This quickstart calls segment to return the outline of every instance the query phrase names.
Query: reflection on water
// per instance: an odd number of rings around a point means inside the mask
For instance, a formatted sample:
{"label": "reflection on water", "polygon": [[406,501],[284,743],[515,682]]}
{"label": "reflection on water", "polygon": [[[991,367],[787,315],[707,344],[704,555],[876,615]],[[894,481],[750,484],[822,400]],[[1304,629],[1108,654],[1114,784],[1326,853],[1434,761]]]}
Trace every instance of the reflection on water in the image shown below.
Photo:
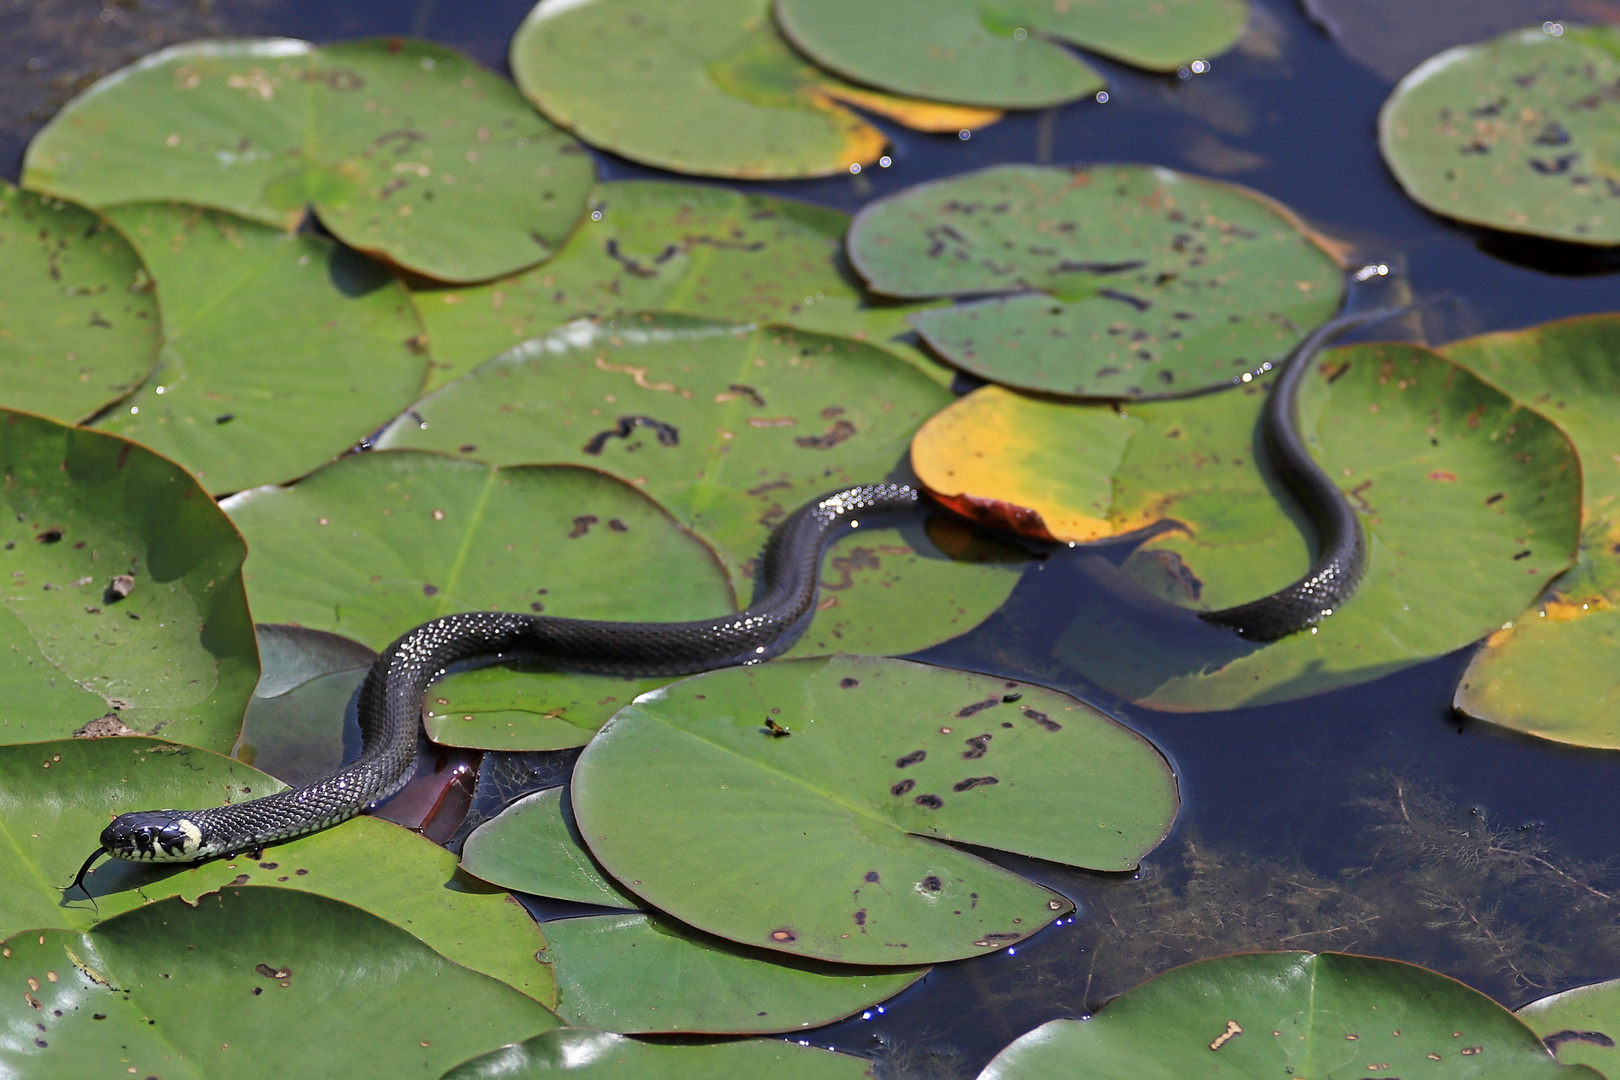
{"label": "reflection on water", "polygon": [[[893,1002],[803,1038],[876,1057],[889,1076],[971,1078],[999,1048],[1050,1017],[1080,1015],[1153,973],[1196,958],[1242,949],[1335,947],[1429,964],[1514,1005],[1548,991],[1620,973],[1620,877],[1610,859],[1620,803],[1616,755],[1571,751],[1458,722],[1449,703],[1468,650],[1369,683],[1296,702],[1218,714],[1169,715],[1136,709],[1085,680],[1063,661],[1080,611],[1144,643],[1121,661],[1150,671],[1169,662],[1174,635],[1149,634],[1136,602],[1085,567],[1097,555],[1063,550],[1031,563],[1007,608],[967,637],[930,650],[923,658],[1061,687],[1118,716],[1161,746],[1176,768],[1186,803],[1175,833],[1135,876],[1086,874],[1003,855],[989,856],[1076,899],[1078,916],[996,955],[942,967]],[[890,166],[838,178],[748,187],[848,210],[917,182],[997,162],[1149,161],[1241,180],[1289,204],[1317,228],[1363,251],[1404,254],[1418,296],[1453,295],[1448,337],[1615,307],[1614,262],[1557,245],[1513,241],[1435,219],[1402,197],[1377,155],[1373,121],[1389,84],[1345,56],[1289,0],[1261,0],[1245,41],[1203,75],[1152,77],[1109,65],[1109,97],[1006,119],[967,138],[913,134],[877,120],[894,141]],[[322,41],[377,34],[418,34],[448,43],[497,68],[529,0],[490,0],[469,6],[398,0],[333,5],[305,0],[117,0],[102,9],[73,0],[14,0],[0,10],[0,150],[14,178],[25,138],[72,92],[144,51],[198,35],[273,33]],[[1245,646],[1180,615],[1212,663]],[[995,559],[1001,551],[935,526],[941,546]],[[516,769],[501,795],[557,779],[548,770]],[[663,175],[608,156],[598,156],[607,178]],[[495,778],[503,755],[488,755],[484,769]]]}

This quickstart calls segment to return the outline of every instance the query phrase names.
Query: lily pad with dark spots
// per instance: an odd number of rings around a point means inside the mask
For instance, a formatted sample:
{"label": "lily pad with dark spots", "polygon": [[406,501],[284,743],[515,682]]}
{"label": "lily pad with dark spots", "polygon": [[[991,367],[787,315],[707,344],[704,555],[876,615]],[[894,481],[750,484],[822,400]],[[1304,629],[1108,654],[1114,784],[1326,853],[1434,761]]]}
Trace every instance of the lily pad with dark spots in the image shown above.
{"label": "lily pad with dark spots", "polygon": [[1091,0],[1085,3],[1017,1],[986,6],[976,0],[895,0],[875,5],[857,0],[775,0],[776,19],[792,43],[822,66],[859,82],[900,93],[970,105],[1024,109],[1063,104],[1105,87],[1103,77],[1065,47],[1075,45],[1150,70],[1166,71],[1225,52],[1237,39],[1249,17],[1246,0]]}
{"label": "lily pad with dark spots", "polygon": [[86,931],[32,930],[10,938],[0,952],[0,977],[12,990],[1,1009],[8,1030],[29,1032],[0,1046],[0,1069],[41,1080],[77,1080],[89,1076],[121,1076],[226,1075],[241,1078],[358,1075],[434,1075],[468,1057],[558,1026],[558,1019],[543,1006],[495,980],[448,961],[403,930],[348,904],[288,889],[228,888],[189,904],[172,899],[136,908]]}
{"label": "lily pad with dark spots", "polygon": [[518,85],[545,115],[591,144],[640,162],[683,173],[753,179],[812,177],[852,171],[876,161],[888,142],[881,131],[847,107],[848,103],[922,130],[955,132],[988,124],[1000,117],[997,111],[898,98],[867,87],[850,84],[809,64],[782,39],[771,20],[769,0],[593,0],[541,0],[513,37],[509,59]]}
{"label": "lily pad with dark spots", "polygon": [[686,924],[742,944],[836,962],[887,965],[921,964],[981,954],[1016,943],[1073,908],[1068,901],[954,845],[966,844],[1097,869],[1128,870],[1164,836],[1177,806],[1175,782],[1165,761],[1146,741],[1071,697],[1031,685],[897,660],[835,656],[711,672],[651,693],[617,714],[589,746],[576,767],[571,793],[581,834],[597,859],[622,885]]}
{"label": "lily pad with dark spots", "polygon": [[1220,957],[1174,969],[1115,999],[1086,1021],[1055,1019],[1023,1036],[999,1054],[981,1074],[981,1080],[1056,1080],[1084,1074],[1089,1080],[1133,1080],[1145,1076],[1308,1076],[1328,1078],[1420,1076],[1440,1080],[1530,1080],[1537,1077],[1600,1080],[1594,1069],[1561,1067],[1530,1029],[1490,998],[1438,973],[1397,961],[1339,954],[1283,952]]}
{"label": "lily pad with dark spots", "polygon": [[922,185],[868,205],[853,221],[848,241],[851,262],[876,292],[901,298],[960,297],[959,304],[909,316],[924,341],[944,359],[990,381],[1020,388],[1074,396],[1135,399],[1184,395],[1235,383],[1288,353],[1309,330],[1336,311],[1344,286],[1336,261],[1288,210],[1252,191],[1151,166],[1102,165],[1083,171],[1012,164]]}
{"label": "lily pad with dark spots", "polygon": [[0,298],[0,405],[75,422],[84,420],[137,387],[156,359],[160,331],[157,305],[140,257],[120,235],[87,210],[69,202],[20,190],[0,181],[0,274],[4,274]]}
{"label": "lily pad with dark spots", "polygon": [[1620,979],[1579,987],[1538,999],[1518,1009],[1515,1014],[1538,1035],[1559,1061],[1567,1065],[1585,1065],[1611,1073],[1620,1072]]}
{"label": "lily pad with dark spots", "polygon": [[430,278],[455,282],[488,279],[537,263],[554,251],[582,211],[595,169],[580,144],[533,113],[514,86],[451,49],[417,40],[356,41],[325,46],[276,38],[182,43],[153,54],[99,82],[68,104],[31,143],[24,165],[24,184],[98,206],[145,200],[173,200],[208,206],[283,228],[295,227],[311,204],[325,227],[348,245]]}
{"label": "lily pad with dark spots", "polygon": [[1613,88],[1620,80],[1620,27],[1547,24],[1546,29],[1528,28],[1434,55],[1404,77],[1381,109],[1378,135],[1385,160],[1408,195],[1436,214],[1510,232],[1593,245],[1620,245],[1620,97]]}

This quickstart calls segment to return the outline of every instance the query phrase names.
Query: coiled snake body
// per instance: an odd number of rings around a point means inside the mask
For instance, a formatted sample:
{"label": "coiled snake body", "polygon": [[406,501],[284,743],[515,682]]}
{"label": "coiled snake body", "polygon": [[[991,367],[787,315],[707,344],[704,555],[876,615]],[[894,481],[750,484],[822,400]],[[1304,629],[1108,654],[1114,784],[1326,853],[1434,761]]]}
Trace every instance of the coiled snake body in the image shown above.
{"label": "coiled snake body", "polygon": [[[498,612],[472,612],[435,619],[405,634],[377,657],[362,686],[359,703],[363,750],[355,761],[310,785],[243,803],[193,811],[167,809],[126,813],[111,822],[73,884],[79,886],[93,861],[104,853],[129,861],[190,862],[256,848],[328,827],[399,790],[410,778],[423,699],[429,685],[451,665],[468,659],[534,659],[570,670],[674,676],[767,659],[790,647],[814,613],[821,553],[831,538],[862,516],[908,509],[919,504],[919,491],[904,484],[870,484],[835,492],[803,506],[776,528],[765,550],[757,602],[742,612],[712,619],[670,623],[611,622]],[[1314,353],[1346,330],[1389,313],[1380,311],[1337,317],[1311,334],[1293,351],[1267,402],[1261,425],[1276,468],[1318,531],[1318,554],[1309,574],[1290,587],[1264,599],[1200,616],[1258,642],[1274,640],[1316,623],[1342,604],[1361,579],[1367,555],[1359,520],[1341,491],[1311,459],[1297,430],[1296,391]]]}

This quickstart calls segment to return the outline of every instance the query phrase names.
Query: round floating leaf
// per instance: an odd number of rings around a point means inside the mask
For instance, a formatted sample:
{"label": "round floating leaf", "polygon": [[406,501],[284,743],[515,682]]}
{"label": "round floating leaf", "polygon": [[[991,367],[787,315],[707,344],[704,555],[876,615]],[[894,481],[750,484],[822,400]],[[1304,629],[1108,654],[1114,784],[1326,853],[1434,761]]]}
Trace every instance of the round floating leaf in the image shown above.
{"label": "round floating leaf", "polygon": [[1072,698],[1043,688],[897,660],[837,656],[710,672],[651,693],[617,714],[582,754],[571,791],[582,834],[596,857],[618,881],[675,918],[733,941],[842,963],[920,964],[979,954],[1021,940],[1072,908],[1066,900],[941,840],[1002,850],[1094,869],[1127,870],[1162,838],[1176,809],[1175,783],[1165,762],[1144,740]]}
{"label": "round floating leaf", "polygon": [[760,1034],[795,1031],[837,1021],[895,995],[922,977],[928,969],[863,969],[775,955],[691,931],[672,920],[638,913],[553,920],[547,922],[548,954],[559,979],[559,1012],[570,1025],[629,1033],[669,1033],[678,1032]]}
{"label": "round floating leaf", "polygon": [[1620,979],[1579,987],[1540,999],[1520,1008],[1516,1014],[1565,1065],[1587,1065],[1611,1075],[1620,1073],[1620,989]]}
{"label": "round floating leaf", "polygon": [[108,721],[114,730],[133,728],[221,750],[232,746],[259,669],[241,576],[243,542],[206,493],[179,466],[127,441],[27,414],[0,410],[0,463],[7,478],[0,495],[0,566],[7,571],[0,601],[0,641],[9,645],[0,664],[0,742],[30,742],[67,736],[116,708],[121,718]]}
{"label": "round floating leaf", "polygon": [[670,679],[564,673],[536,665],[496,665],[452,674],[436,684],[426,703],[423,722],[430,737],[440,744],[515,751],[552,750],[584,745],[617,709],[641,693],[667,683]]}
{"label": "round floating leaf", "polygon": [[1614,705],[1620,702],[1620,680],[1612,660],[1620,641],[1620,474],[1614,456],[1620,449],[1612,418],[1620,404],[1620,315],[1607,314],[1563,320],[1524,330],[1485,335],[1446,345],[1444,352],[1452,360],[1497,385],[1519,403],[1551,419],[1571,438],[1582,460],[1584,518],[1577,564],[1550,584],[1535,602],[1488,638],[1459,683],[1454,705],[1466,714],[1542,737],[1586,746],[1620,748],[1620,729]]}
{"label": "round floating leaf", "polygon": [[641,907],[640,899],[622,888],[599,868],[581,840],[564,787],[554,787],[519,799],[471,834],[463,846],[461,865],[465,871],[491,883],[517,891],[593,905],[634,909]]}
{"label": "round floating leaf", "polygon": [[649,7],[638,0],[540,0],[513,38],[509,61],[520,89],[551,119],[596,146],[635,160],[679,172],[754,179],[824,176],[875,162],[888,142],[880,131],[839,102],[843,100],[923,130],[952,132],[992,123],[1000,113],[896,98],[845,83],[806,63],[777,33],[769,13],[770,0],[669,0]]}
{"label": "round floating leaf", "polygon": [[1023,0],[987,6],[976,0],[894,0],[876,5],[855,0],[776,0],[775,13],[783,32],[800,49],[819,64],[852,79],[902,94],[997,108],[1038,108],[1075,100],[1106,86],[1105,80],[1064,46],[1074,44],[1147,69],[1166,71],[1231,48],[1249,16],[1245,0],[1170,0],[1166,4],[1133,0],[1092,0],[1084,5]]}
{"label": "round floating leaf", "polygon": [[446,1074],[441,1080],[522,1080],[568,1072],[595,1080],[709,1080],[717,1076],[769,1077],[773,1080],[871,1080],[871,1062],[861,1058],[779,1040],[760,1039],[709,1044],[644,1043],[618,1035],[564,1027],[467,1062]]}
{"label": "round floating leaf", "polygon": [[893,309],[862,309],[862,294],[838,268],[848,216],[812,205],[706,186],[650,181],[617,181],[598,186],[591,200],[592,214],[545,266],[485,286],[415,293],[413,298],[429,337],[432,359],[429,389],[439,387],[527,338],[543,335],[576,318],[639,311],[661,311],[750,322],[772,322],[872,341],[933,373],[944,369],[916,349],[887,340],[910,329]]}
{"label": "round floating leaf", "polygon": [[[1315,632],[1299,634],[1259,647],[1208,626],[1188,643],[1185,624],[1126,619],[1117,611],[1083,611],[1061,639],[1057,655],[1116,692],[1161,710],[1204,711],[1293,699],[1365,681],[1453,651],[1501,626],[1572,559],[1576,540],[1580,480],[1573,449],[1558,428],[1468,373],[1418,346],[1365,344],[1326,353],[1301,388],[1301,428],[1331,477],[1342,484],[1360,513],[1369,539],[1369,567],[1360,588]],[[1122,571],[1157,596],[1190,609],[1218,609],[1264,596],[1295,581],[1309,566],[1306,528],[1262,456],[1255,469],[1260,395],[1239,392],[1131,409],[1131,417],[1145,421],[1117,473],[1113,514],[1122,526],[1168,519],[1183,527],[1157,534],[1134,553]]]}
{"label": "round floating leaf", "polygon": [[137,387],[157,357],[159,315],[140,260],[128,243],[91,213],[71,203],[21,191],[0,180],[0,314],[0,404],[72,422],[87,418]]}
{"label": "round floating leaf", "polygon": [[[749,595],[753,566],[773,527],[801,504],[840,486],[886,479],[921,420],[952,399],[948,391],[891,354],[855,341],[775,327],[760,328],[673,315],[642,315],[604,325],[578,321],[511,350],[427,398],[379,439],[384,447],[422,447],[500,464],[540,461],[586,463],[629,480],[718,547],[741,595]],[[945,556],[922,529],[860,531],[832,553],[824,577],[823,620],[806,634],[825,651],[908,652],[972,629],[1004,601],[1019,577],[1020,556],[1003,550],[958,561]]]}
{"label": "round floating leaf", "polygon": [[199,808],[283,791],[283,785],[260,771],[203,750],[142,739],[117,738],[43,743],[0,748],[0,827],[17,840],[0,859],[0,871],[11,886],[0,895],[0,933],[9,935],[34,925],[84,929],[96,921],[164,897],[177,896],[187,901],[229,885],[281,886],[333,897],[400,925],[449,958],[493,976],[548,1004],[556,999],[549,967],[534,960],[542,939],[533,921],[504,895],[457,875],[455,856],[417,834],[376,818],[360,817],[333,828],[265,849],[261,858],[216,859],[196,864],[137,864],[105,859],[84,879],[94,905],[78,889],[63,891],[113,813],[165,807]]}
{"label": "round floating leaf", "polygon": [[1330,953],[1262,953],[1215,958],[1175,969],[1117,998],[1088,1021],[1054,1020],[1026,1034],[1001,1052],[980,1075],[980,1080],[1055,1080],[1083,1075],[1089,1080],[1137,1080],[1144,1076],[1308,1076],[1325,1080],[1419,1076],[1440,1080],[1525,1080],[1543,1076],[1598,1080],[1598,1074],[1586,1068],[1564,1070],[1528,1028],[1490,998],[1435,972],[1397,961]]}
{"label": "round floating leaf", "polygon": [[105,214],[135,243],[157,281],[165,337],[159,366],[137,393],[98,421],[98,426],[139,441],[188,467],[212,493],[225,493],[300,476],[343,452],[405,408],[419,392],[426,362],[417,352],[419,328],[404,288],[377,266],[318,236],[294,235],[215,212],[167,204],[129,204],[108,209]]}
{"label": "round floating leaf", "polygon": [[1128,398],[1181,395],[1238,382],[1243,374],[1281,357],[1338,307],[1344,283],[1336,263],[1285,208],[1247,189],[1146,166],[1104,165],[1084,172],[1014,164],[920,185],[870,204],[855,217],[848,239],[850,260],[875,291],[899,297],[992,296],[910,316],[923,340],[949,362],[997,383],[1065,395]]}
{"label": "round floating leaf", "polygon": [[549,256],[579,216],[594,176],[590,160],[578,143],[535,115],[513,86],[458,53],[429,43],[396,39],[352,42],[319,48],[289,39],[191,42],[160,51],[100,82],[68,104],[31,142],[24,166],[24,184],[98,206],[142,200],[174,200],[214,207],[275,226],[293,228],[311,203],[325,226],[343,242],[427,277],[450,281],[480,280],[512,272]]}
{"label": "round floating leaf", "polygon": [[1620,102],[1612,88],[1620,79],[1620,26],[1573,27],[1557,24],[1557,34],[1537,29],[1520,30],[1480,43],[1450,49],[1430,58],[1402,79],[1379,113],[1379,139],[1384,158],[1407,193],[1420,204],[1441,215],[1512,232],[1595,245],[1620,245]]}
{"label": "round floating leaf", "polygon": [[237,495],[223,504],[249,541],[248,584],[256,612],[268,619],[336,630],[378,649],[424,621],[458,611],[487,609],[541,612],[569,617],[637,621],[692,619],[733,609],[732,596],[713,554],[649,500],[626,485],[588,469],[547,466],[491,467],[426,452],[377,452],[343,458],[289,489],[265,488]]}
{"label": "round floating leaf", "polygon": [[540,1005],[494,980],[451,963],[402,930],[347,904],[287,889],[232,888],[192,905],[170,900],[138,908],[87,931],[29,931],[8,940],[0,962],[0,976],[9,988],[4,1023],[12,1032],[28,1031],[33,1038],[9,1038],[0,1048],[0,1069],[40,1080],[122,1075],[134,1067],[136,1076],[331,1077],[366,1075],[434,1075],[469,1056],[558,1026],[557,1018]]}
{"label": "round floating leaf", "polygon": [[1111,512],[1114,479],[1129,444],[1142,428],[1142,421],[1104,407],[1069,404],[1024,396],[991,384],[970,393],[931,418],[912,439],[912,468],[933,497],[965,516],[996,527],[1051,541],[1088,542],[1113,536],[1116,531]]}
{"label": "round floating leaf", "polygon": [[358,724],[353,745],[345,747],[346,712],[377,653],[340,635],[294,626],[266,624],[255,627],[263,670],[243,720],[241,736],[231,755],[291,785],[303,785],[329,775],[358,751]]}

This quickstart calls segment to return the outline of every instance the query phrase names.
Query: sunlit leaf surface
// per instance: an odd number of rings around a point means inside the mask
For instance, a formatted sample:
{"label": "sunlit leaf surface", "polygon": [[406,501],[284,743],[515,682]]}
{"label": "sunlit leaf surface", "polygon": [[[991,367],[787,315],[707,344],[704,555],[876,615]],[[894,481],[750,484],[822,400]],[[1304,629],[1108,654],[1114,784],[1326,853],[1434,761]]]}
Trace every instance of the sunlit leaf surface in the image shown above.
{"label": "sunlit leaf surface", "polygon": [[96,206],[143,200],[175,200],[218,208],[274,226],[295,227],[311,203],[323,224],[345,243],[427,277],[450,281],[480,280],[512,272],[549,256],[582,211],[595,171],[582,146],[533,113],[513,86],[450,48],[398,38],[318,47],[299,41],[275,38],[187,43],[162,50],[100,82],[66,106],[30,144],[23,183]]}
{"label": "sunlit leaf surface", "polygon": [[1599,1080],[1595,1070],[1561,1068],[1531,1030],[1487,996],[1432,971],[1395,961],[1329,953],[1262,953],[1218,958],[1178,968],[1124,994],[1087,1021],[1056,1019],[1023,1036],[994,1058],[980,1080],[1058,1080],[1083,1075],[1089,1080],[1137,1080],[1145,1076],[1294,1076],[1338,1080],[1376,1076],[1482,1080],[1522,1080],[1555,1075],[1573,1080]]}
{"label": "sunlit leaf surface", "polygon": [[776,1080],[871,1080],[872,1063],[864,1059],[785,1041],[762,1039],[704,1044],[669,1044],[647,1043],[604,1032],[565,1027],[469,1061],[444,1076],[443,1080],[531,1080],[566,1073],[590,1080],[710,1080],[715,1076],[766,1077]]}
{"label": "sunlit leaf surface", "polygon": [[870,204],[855,217],[848,241],[851,262],[876,292],[901,298],[973,297],[959,304],[909,316],[924,340],[947,361],[996,383],[1065,395],[1125,398],[1174,396],[1231,384],[1284,354],[1337,308],[1343,288],[1339,267],[1287,209],[1249,190],[1148,166],[1100,165],[1085,171],[1010,164],[920,185]]}
{"label": "sunlit leaf surface", "polygon": [[520,798],[468,837],[463,849],[461,867],[477,877],[512,890],[593,905],[634,909],[643,906],[639,898],[623,889],[597,865],[580,837],[564,787],[555,787]]}
{"label": "sunlit leaf surface", "polygon": [[845,963],[917,964],[981,954],[1019,941],[1071,909],[1067,901],[945,841],[998,849],[1095,869],[1128,870],[1163,837],[1178,801],[1166,762],[1143,739],[1068,696],[1022,683],[895,660],[835,657],[729,669],[684,680],[621,710],[579,759],[571,791],[582,837],[606,869],[624,886],[685,923],[744,944]]}
{"label": "sunlit leaf surface", "polygon": [[1620,27],[1580,27],[1549,23],[1558,33],[1536,28],[1520,30],[1480,43],[1450,49],[1428,59],[1404,78],[1382,108],[1379,120],[1380,145],[1387,163],[1409,195],[1434,213],[1497,229],[1587,244],[1620,245],[1620,187],[1620,100],[1612,91],[1620,76]]}
{"label": "sunlit leaf surface", "polygon": [[466,1057],[559,1026],[553,1013],[507,986],[448,961],[402,930],[355,907],[289,889],[230,888],[189,905],[173,899],[141,907],[85,931],[28,931],[9,939],[0,953],[0,975],[9,991],[0,1012],[7,1035],[0,1043],[0,1067],[12,1075],[50,1080],[123,1075],[250,1078],[435,1075]]}

